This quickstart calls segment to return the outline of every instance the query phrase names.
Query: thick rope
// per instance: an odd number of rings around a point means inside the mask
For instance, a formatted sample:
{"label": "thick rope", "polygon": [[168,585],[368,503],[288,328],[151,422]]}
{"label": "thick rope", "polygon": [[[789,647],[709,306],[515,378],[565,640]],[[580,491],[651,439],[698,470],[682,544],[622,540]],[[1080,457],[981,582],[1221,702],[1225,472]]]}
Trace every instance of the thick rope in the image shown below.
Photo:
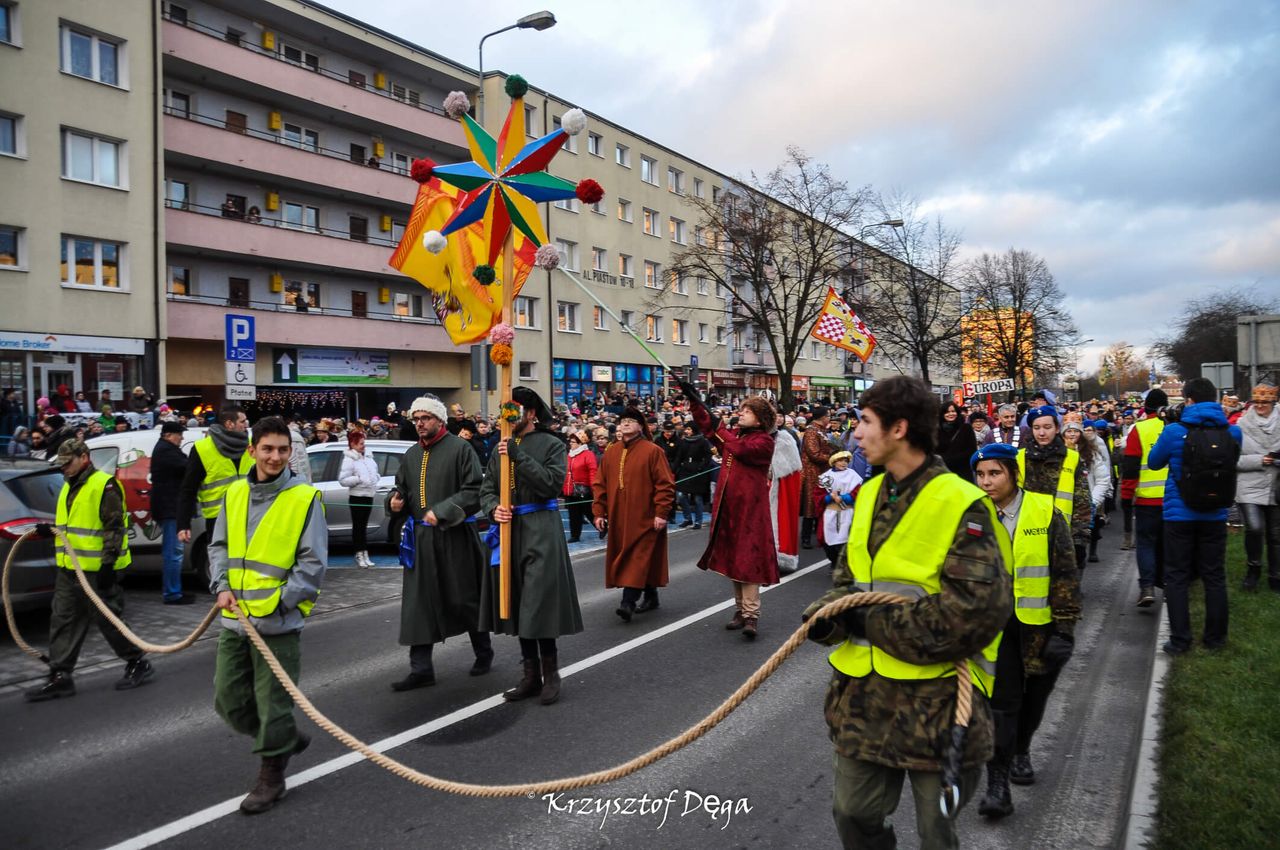
{"label": "thick rope", "polygon": [[[501,797],[534,796],[578,789],[621,779],[691,744],[719,724],[768,679],[788,657],[807,641],[808,624],[802,624],[749,679],[707,716],[681,734],[628,761],[611,768],[565,778],[528,783],[493,785],[459,782],[425,774],[373,749],[326,717],[297,687],[238,605],[233,610],[248,636],[280,683],[307,717],[328,733],[379,766],[408,781],[433,790],[474,797]],[[100,613],[134,644],[149,652],[176,652],[194,642],[221,610],[215,605],[195,632],[177,644],[154,645],[138,639],[96,594],[65,536],[55,530],[74,566],[83,589]],[[815,612],[814,618],[829,618],[855,606],[906,602],[906,597],[879,591],[845,595]],[[967,663],[956,663],[957,695],[955,725],[968,726],[972,709],[972,690]],[[8,589],[8,574],[19,545],[35,533],[31,530],[16,541],[5,563],[0,585],[8,623],[16,642],[30,654],[42,657],[22,641],[16,629]]]}

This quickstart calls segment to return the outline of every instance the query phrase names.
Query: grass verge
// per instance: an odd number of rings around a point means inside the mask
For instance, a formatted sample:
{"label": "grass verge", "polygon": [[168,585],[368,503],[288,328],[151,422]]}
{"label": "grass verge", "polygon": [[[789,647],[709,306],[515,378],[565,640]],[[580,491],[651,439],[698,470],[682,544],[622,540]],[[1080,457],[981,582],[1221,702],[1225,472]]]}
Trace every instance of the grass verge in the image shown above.
{"label": "grass verge", "polygon": [[[1245,571],[1243,534],[1233,528],[1226,547],[1230,620],[1228,646],[1212,653],[1198,645],[1185,656],[1174,658],[1165,682],[1156,847],[1165,850],[1280,847],[1280,595],[1267,589],[1265,568],[1259,591],[1247,594],[1240,589]],[[1191,589],[1192,632],[1198,636],[1203,628],[1203,595],[1198,582]]]}

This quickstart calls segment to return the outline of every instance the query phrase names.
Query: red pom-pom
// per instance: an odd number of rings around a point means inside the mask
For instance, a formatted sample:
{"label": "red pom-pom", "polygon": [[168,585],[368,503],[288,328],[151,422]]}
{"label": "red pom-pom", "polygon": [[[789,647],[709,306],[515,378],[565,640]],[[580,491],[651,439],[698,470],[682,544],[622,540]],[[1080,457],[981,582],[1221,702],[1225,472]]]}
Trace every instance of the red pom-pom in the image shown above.
{"label": "red pom-pom", "polygon": [[601,185],[593,179],[587,178],[578,183],[575,190],[577,198],[584,203],[589,204],[593,204],[599,202],[604,196],[604,191]]}
{"label": "red pom-pom", "polygon": [[416,181],[420,183],[425,183],[432,179],[435,162],[428,158],[423,158],[413,160],[410,169],[410,176]]}

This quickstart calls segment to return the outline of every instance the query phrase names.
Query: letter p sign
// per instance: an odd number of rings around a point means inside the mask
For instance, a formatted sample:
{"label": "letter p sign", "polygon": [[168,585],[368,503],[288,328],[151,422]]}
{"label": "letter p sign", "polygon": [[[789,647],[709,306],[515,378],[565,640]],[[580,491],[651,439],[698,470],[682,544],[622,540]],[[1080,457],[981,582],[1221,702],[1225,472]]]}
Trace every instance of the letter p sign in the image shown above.
{"label": "letter p sign", "polygon": [[225,360],[232,362],[254,362],[256,358],[256,348],[254,322],[254,317],[228,314],[225,317]]}

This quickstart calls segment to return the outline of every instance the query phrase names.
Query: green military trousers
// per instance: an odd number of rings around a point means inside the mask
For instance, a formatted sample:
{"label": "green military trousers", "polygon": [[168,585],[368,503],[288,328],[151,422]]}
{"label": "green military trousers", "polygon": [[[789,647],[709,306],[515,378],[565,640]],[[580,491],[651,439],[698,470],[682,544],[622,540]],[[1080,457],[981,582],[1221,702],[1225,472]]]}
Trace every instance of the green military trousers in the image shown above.
{"label": "green military trousers", "polygon": [[[277,680],[262,656],[247,637],[229,629],[223,629],[218,640],[214,685],[216,711],[233,730],[255,737],[253,753],[265,757],[293,753],[298,735],[293,713],[293,700]],[[291,679],[296,683],[300,674],[300,631],[276,635],[262,635],[263,639]]]}
{"label": "green military trousers", "polygon": [[[50,669],[54,672],[71,673],[75,668],[90,625],[96,623],[101,633],[115,654],[127,663],[143,658],[144,652],[130,641],[97,610],[79,584],[75,571],[59,567],[55,579],[55,588],[50,621]],[[109,590],[97,593],[117,617],[123,617],[125,595],[118,578]],[[96,573],[90,572],[86,576],[90,584],[96,586]]]}
{"label": "green military trousers", "polygon": [[[863,760],[842,757],[837,752],[834,756],[833,813],[838,833],[845,848],[863,850],[893,850],[897,845],[895,831],[888,819],[898,806],[904,781],[909,773],[915,808],[920,850],[953,850],[960,847],[954,821],[947,819],[940,810],[941,773],[894,768]],[[961,780],[961,808],[973,797],[981,776],[981,767],[964,770]]]}

